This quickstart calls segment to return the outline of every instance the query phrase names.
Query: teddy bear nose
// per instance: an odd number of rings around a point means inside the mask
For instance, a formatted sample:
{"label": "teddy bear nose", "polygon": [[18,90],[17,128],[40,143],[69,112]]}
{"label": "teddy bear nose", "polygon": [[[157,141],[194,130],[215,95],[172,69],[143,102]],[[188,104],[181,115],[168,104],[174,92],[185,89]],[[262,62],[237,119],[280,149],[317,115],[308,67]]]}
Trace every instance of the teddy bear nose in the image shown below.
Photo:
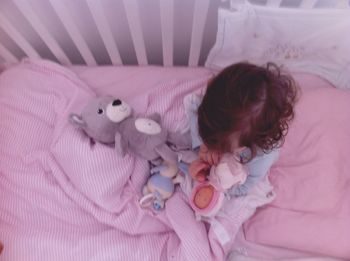
{"label": "teddy bear nose", "polygon": [[118,100],[114,100],[112,104],[114,106],[118,106],[122,104],[121,100],[117,99]]}

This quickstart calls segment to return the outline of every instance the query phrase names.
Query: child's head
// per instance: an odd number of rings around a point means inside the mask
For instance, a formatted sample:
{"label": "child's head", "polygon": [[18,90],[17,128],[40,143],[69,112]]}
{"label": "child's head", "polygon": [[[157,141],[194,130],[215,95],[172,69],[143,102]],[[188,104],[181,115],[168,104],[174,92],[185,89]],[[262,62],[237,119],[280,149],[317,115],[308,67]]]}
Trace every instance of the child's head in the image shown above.
{"label": "child's head", "polygon": [[297,89],[293,79],[289,76],[281,73],[279,69],[276,65],[270,63],[265,67],[261,67],[247,63],[237,63],[226,68],[211,80],[201,103],[198,109],[198,117],[199,133],[204,143],[211,149],[227,152],[232,151],[233,147],[242,146],[249,147],[253,153],[253,157],[257,148],[268,151],[281,145],[288,130],[288,124],[295,114],[293,108],[296,98]]}

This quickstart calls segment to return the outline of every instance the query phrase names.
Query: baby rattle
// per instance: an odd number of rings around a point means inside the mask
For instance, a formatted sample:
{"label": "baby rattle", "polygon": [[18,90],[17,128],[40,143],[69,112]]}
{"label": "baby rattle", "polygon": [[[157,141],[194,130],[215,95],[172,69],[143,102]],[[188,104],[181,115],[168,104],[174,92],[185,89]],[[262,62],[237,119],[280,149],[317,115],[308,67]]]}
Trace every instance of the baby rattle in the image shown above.
{"label": "baby rattle", "polygon": [[163,162],[162,165],[156,167],[151,170],[151,175],[143,189],[143,196],[139,202],[142,207],[147,207],[153,205],[154,210],[159,210],[164,208],[165,201],[173,195],[175,187],[175,185],[182,182],[183,178],[180,174],[177,164],[175,164],[168,162]]}
{"label": "baby rattle", "polygon": [[[192,208],[195,211],[197,218],[204,217],[210,218],[215,216],[221,208],[224,202],[225,197],[228,190],[233,187],[244,183],[247,176],[247,170],[239,161],[237,157],[231,154],[224,154],[217,166],[212,166],[208,172],[207,180],[197,181],[192,190],[189,201]],[[206,169],[201,169],[198,174],[202,173]]]}

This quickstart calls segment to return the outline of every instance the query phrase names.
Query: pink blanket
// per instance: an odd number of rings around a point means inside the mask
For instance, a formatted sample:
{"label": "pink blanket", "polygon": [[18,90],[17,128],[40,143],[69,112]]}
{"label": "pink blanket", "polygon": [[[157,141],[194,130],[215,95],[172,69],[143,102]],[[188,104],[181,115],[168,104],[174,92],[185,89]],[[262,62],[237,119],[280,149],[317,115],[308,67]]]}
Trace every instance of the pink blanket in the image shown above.
{"label": "pink blanket", "polygon": [[[0,76],[0,225],[0,239],[4,244],[3,260],[10,260],[223,260],[227,252],[202,222],[197,222],[183,194],[178,191],[168,200],[164,211],[157,213],[139,208],[138,201],[142,188],[148,175],[148,166],[146,161],[129,156],[122,159],[117,158],[112,149],[100,144],[92,144],[84,134],[71,126],[67,120],[70,112],[79,112],[84,104],[96,94],[73,73],[53,63],[40,61],[27,62],[3,72]],[[147,114],[157,111],[163,115],[165,126],[173,129],[184,116],[182,101],[184,95],[206,85],[211,73],[194,74],[194,78],[161,82],[147,92],[134,92],[132,97],[126,98],[137,112]],[[127,96],[126,91],[115,86],[107,91],[111,94],[123,98]]]}
{"label": "pink blanket", "polygon": [[271,170],[270,179],[275,188],[277,196],[274,202],[260,210],[256,214],[245,226],[245,233],[247,240],[260,244],[297,250],[311,253],[315,255],[326,255],[350,260],[350,116],[350,92],[337,89],[316,77],[299,77],[299,81],[302,85],[302,94],[296,108],[296,116],[281,152],[279,161]]}

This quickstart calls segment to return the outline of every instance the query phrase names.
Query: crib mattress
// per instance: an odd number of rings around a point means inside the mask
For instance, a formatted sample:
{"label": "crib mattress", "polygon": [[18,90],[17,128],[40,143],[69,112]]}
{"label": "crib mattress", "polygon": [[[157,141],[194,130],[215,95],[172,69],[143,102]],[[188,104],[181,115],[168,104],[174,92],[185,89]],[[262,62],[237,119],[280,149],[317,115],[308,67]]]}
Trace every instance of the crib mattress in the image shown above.
{"label": "crib mattress", "polygon": [[[181,193],[176,194],[167,205],[167,211],[159,215],[141,210],[137,205],[137,197],[145,180],[147,163],[130,157],[122,160],[116,160],[114,152],[98,145],[92,145],[86,137],[65,124],[70,111],[78,112],[87,100],[97,94],[111,94],[129,101],[136,112],[143,113],[162,112],[166,127],[173,128],[183,119],[182,98],[188,93],[204,87],[214,72],[204,68],[168,68],[151,66],[143,67],[90,67],[76,66],[66,69],[40,62],[34,62],[34,73],[41,75],[34,79],[26,66],[8,71],[0,77],[1,129],[0,151],[1,155],[0,198],[0,238],[5,246],[3,256],[4,260],[167,260],[198,260],[223,259],[224,251],[215,240],[208,238],[205,226],[195,221]],[[340,158],[335,150],[327,150],[321,155],[316,152],[318,148],[314,140],[326,142],[330,147],[345,152],[349,136],[343,134],[350,129],[349,124],[342,124],[350,117],[343,113],[350,101],[350,95],[345,92],[339,93],[326,82],[310,75],[296,75],[304,94],[298,106],[296,123],[291,128],[281,159],[271,172],[271,178],[278,195],[277,201],[257,212],[240,233],[234,247],[235,257],[231,260],[261,260],[289,258],[320,257],[328,254],[334,257],[348,257],[344,246],[323,250],[327,240],[315,240],[316,244],[305,244],[303,240],[303,226],[298,230],[296,224],[286,218],[280,220],[281,213],[288,213],[292,210],[315,215],[306,217],[299,226],[314,222],[319,225],[323,214],[338,214],[334,209],[322,208],[322,204],[310,211],[310,206],[315,206],[315,198],[324,199],[321,194],[325,180],[331,181],[327,173],[320,176],[322,182],[318,183],[314,173],[326,167],[325,163],[319,165],[325,154],[334,153]],[[333,161],[326,166],[339,166],[329,171],[342,184],[335,184],[326,191],[340,206],[344,206],[342,200],[347,198],[349,177],[344,175],[347,163]],[[322,121],[324,115],[327,122],[343,127],[331,145],[328,138],[318,136],[311,129]],[[341,102],[332,104],[328,109],[321,106],[327,97],[339,98],[343,97]],[[300,233],[301,239],[285,235],[291,231],[282,228],[289,225]],[[307,189],[310,181],[319,186],[320,194],[310,194]],[[303,209],[302,199],[309,199],[309,209]],[[293,179],[288,179],[285,174],[287,170],[295,174]],[[349,217],[346,207],[341,208],[342,216]],[[341,227],[335,222],[332,228],[338,231]],[[319,169],[307,167],[316,163]],[[345,244],[347,239],[344,235],[340,242]],[[297,158],[294,149],[302,156]],[[308,233],[316,233],[311,227]],[[329,233],[324,230],[319,233]]]}

